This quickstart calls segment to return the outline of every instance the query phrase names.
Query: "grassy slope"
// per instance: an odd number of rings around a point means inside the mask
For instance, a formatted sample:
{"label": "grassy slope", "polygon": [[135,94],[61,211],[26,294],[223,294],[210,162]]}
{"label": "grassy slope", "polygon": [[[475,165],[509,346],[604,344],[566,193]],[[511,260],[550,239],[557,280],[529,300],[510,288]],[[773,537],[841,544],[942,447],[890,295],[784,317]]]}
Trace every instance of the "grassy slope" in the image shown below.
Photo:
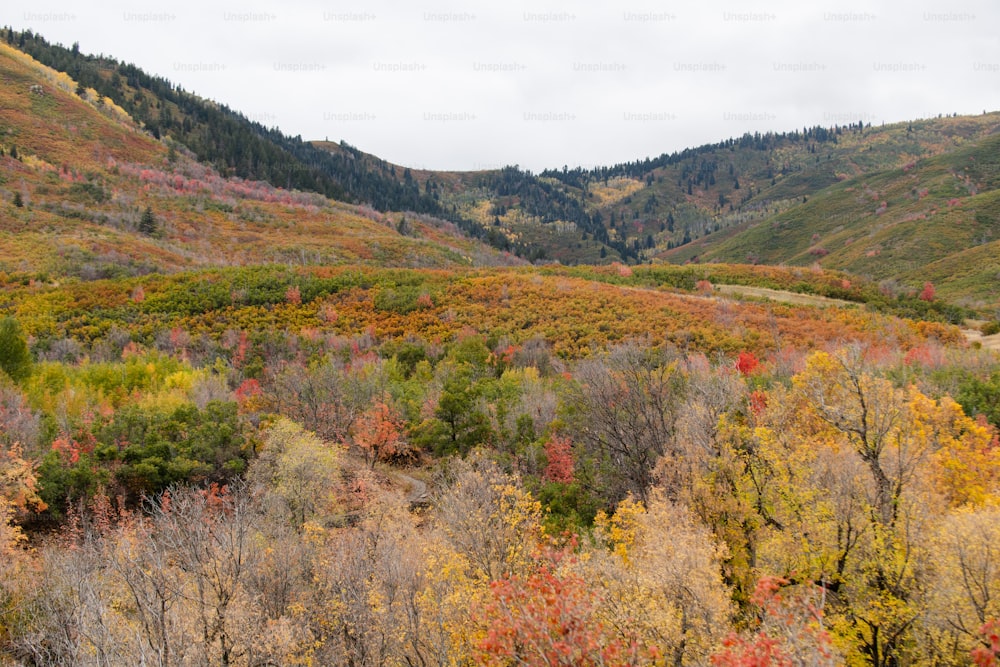
{"label": "grassy slope", "polygon": [[757,224],[704,251],[701,258],[725,261],[754,259],[763,263],[810,264],[814,262],[875,279],[899,278],[914,287],[929,279],[941,282],[941,295],[975,305],[997,305],[1000,283],[989,248],[1000,236],[1000,135],[995,134],[950,152],[916,162],[911,166],[853,178],[826,189],[803,204]]}

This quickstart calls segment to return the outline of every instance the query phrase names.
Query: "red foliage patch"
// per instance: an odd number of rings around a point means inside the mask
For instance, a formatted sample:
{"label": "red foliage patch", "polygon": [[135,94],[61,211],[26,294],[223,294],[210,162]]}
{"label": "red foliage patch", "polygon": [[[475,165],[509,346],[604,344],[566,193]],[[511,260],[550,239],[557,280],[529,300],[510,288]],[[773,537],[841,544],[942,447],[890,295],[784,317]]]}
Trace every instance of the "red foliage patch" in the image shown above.
{"label": "red foliage patch", "polygon": [[759,367],[760,363],[758,359],[753,353],[746,351],[741,351],[735,363],[736,370],[745,376],[749,376]]}
{"label": "red foliage patch", "polygon": [[574,478],[574,463],[572,451],[572,444],[569,438],[564,436],[552,436],[546,442],[544,447],[548,463],[543,472],[543,477],[546,481],[562,483],[571,483]]}

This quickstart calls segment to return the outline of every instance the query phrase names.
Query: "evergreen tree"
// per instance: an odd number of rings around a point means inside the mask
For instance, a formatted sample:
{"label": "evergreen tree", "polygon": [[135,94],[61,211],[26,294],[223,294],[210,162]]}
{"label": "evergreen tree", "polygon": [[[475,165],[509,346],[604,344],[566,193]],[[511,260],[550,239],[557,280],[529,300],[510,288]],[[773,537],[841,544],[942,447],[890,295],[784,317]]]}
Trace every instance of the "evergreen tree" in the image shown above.
{"label": "evergreen tree", "polygon": [[156,232],[157,226],[156,219],[152,210],[151,206],[147,206],[140,220],[138,227],[139,232],[146,235],[152,235]]}
{"label": "evergreen tree", "polygon": [[11,317],[0,318],[0,370],[16,382],[21,382],[31,374],[32,361],[26,340],[17,321]]}
{"label": "evergreen tree", "polygon": [[22,208],[24,207],[23,197],[19,191],[15,191],[13,199],[13,203],[15,207]]}

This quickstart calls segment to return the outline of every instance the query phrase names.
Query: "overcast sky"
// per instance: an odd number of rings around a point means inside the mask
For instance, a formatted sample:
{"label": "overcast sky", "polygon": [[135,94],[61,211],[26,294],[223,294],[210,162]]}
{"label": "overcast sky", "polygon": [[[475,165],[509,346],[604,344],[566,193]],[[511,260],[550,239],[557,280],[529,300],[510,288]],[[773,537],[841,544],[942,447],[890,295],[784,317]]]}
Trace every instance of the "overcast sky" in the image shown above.
{"label": "overcast sky", "polygon": [[782,130],[863,121],[877,124],[952,113],[969,114],[1000,109],[1000,5],[994,0],[883,2],[746,2],[626,0],[622,2],[519,0],[462,3],[445,0],[302,0],[217,3],[177,0],[168,3],[62,0],[7,0],[1,21],[68,45],[77,40],[84,52],[109,54],[227,105],[264,124],[307,139],[342,140],[400,165],[433,169],[480,169],[515,164],[537,171],[548,167],[601,165],[657,155],[758,130]]}

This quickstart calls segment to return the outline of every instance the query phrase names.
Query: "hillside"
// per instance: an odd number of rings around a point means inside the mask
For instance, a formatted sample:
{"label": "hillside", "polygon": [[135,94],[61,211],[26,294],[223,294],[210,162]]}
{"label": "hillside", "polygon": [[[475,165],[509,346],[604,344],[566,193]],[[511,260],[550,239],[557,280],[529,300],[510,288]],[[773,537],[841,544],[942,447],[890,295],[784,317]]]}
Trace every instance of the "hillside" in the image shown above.
{"label": "hillside", "polygon": [[[441,202],[488,229],[491,243],[534,261],[557,261],[565,264],[662,261],[675,263],[712,261],[804,265],[816,263],[885,283],[886,290],[919,292],[930,269],[941,296],[975,308],[994,308],[999,292],[993,261],[1000,217],[996,202],[999,113],[978,116],[934,118],[878,127],[858,125],[811,128],[781,134],[749,135],[668,155],[594,170],[552,170],[536,175],[514,167],[482,172],[430,172],[389,165],[390,176],[433,192]],[[383,165],[378,159],[341,145],[315,142],[331,152],[354,151],[360,160]],[[947,267],[963,267],[961,276],[952,276]],[[974,262],[958,261],[966,256],[982,258]]]}
{"label": "hillside", "polygon": [[405,266],[449,266],[507,263],[511,260],[462,234],[453,224],[427,215],[380,212],[371,208],[330,200],[320,194],[277,188],[265,182],[223,176],[181,146],[154,138],[107,98],[0,42],[0,101],[6,111],[0,124],[0,193],[4,214],[0,219],[0,270],[38,278],[46,275],[85,278],[123,276],[196,267],[276,262],[296,264],[353,262]]}
{"label": "hillside", "polygon": [[155,138],[169,139],[182,145],[194,154],[198,160],[213,167],[221,174],[319,193],[334,199],[368,206],[380,211],[410,211],[447,218],[473,236],[485,236],[485,230],[441,205],[432,191],[422,192],[411,183],[404,183],[393,177],[390,165],[380,160],[358,160],[359,152],[348,147],[338,152],[323,151],[298,137],[287,136],[277,129],[267,127],[226,106],[185,91],[181,85],[109,57],[82,54],[76,46],[68,47],[47,42],[43,37],[28,30],[19,33],[7,28],[0,32],[0,39],[57,71],[67,74],[100,97],[111,101],[134,119],[136,123]]}
{"label": "hillside", "polygon": [[[0,38],[77,81],[94,101],[105,101],[118,117],[128,116],[152,138],[162,137],[178,154],[212,166],[219,174],[317,193],[342,201],[365,204],[399,224],[403,210],[449,220],[462,231],[504,252],[532,261],[574,264],[711,261],[811,264],[846,270],[871,280],[883,281],[886,291],[917,293],[925,283],[925,268],[931,265],[940,297],[986,311],[997,306],[996,272],[992,270],[997,214],[994,196],[997,114],[926,119],[875,127],[861,123],[742,136],[632,162],[587,170],[566,168],[533,174],[513,166],[497,170],[463,173],[413,170],[389,163],[345,143],[309,142],[248,120],[238,112],[187,92],[179,85],[108,57],[81,54],[77,48],[50,44],[37,34],[4,30]],[[983,256],[977,267],[953,277],[947,269],[965,256]],[[396,252],[384,252],[370,259],[405,263]],[[290,246],[270,256],[251,253],[252,257],[282,261]]]}
{"label": "hillside", "polygon": [[989,258],[995,256],[1000,235],[1000,134],[993,134],[947,152],[907,163],[899,168],[853,177],[815,193],[805,203],[744,227],[741,231],[715,243],[705,241],[696,251],[702,260],[745,261],[750,258],[762,263],[807,265],[814,262],[878,280],[895,280],[913,286],[932,279],[940,295],[978,306],[996,305],[1000,288],[995,265]]}

